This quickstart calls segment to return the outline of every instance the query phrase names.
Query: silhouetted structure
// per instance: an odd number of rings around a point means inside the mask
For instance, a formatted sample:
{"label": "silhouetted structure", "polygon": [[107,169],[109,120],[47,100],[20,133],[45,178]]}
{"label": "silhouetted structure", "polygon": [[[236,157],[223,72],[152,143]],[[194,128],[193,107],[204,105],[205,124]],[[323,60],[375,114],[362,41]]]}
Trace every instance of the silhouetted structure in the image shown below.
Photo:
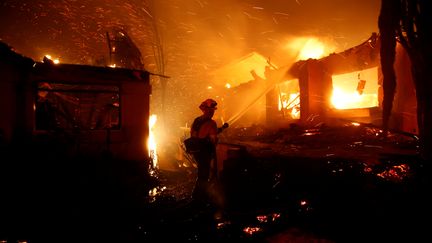
{"label": "silhouetted structure", "polygon": [[144,69],[144,66],[141,53],[139,49],[125,31],[120,29],[115,29],[111,34],[107,32],[107,37],[109,46],[110,56],[110,65],[114,65],[117,67],[122,67],[124,68],[141,70]]}

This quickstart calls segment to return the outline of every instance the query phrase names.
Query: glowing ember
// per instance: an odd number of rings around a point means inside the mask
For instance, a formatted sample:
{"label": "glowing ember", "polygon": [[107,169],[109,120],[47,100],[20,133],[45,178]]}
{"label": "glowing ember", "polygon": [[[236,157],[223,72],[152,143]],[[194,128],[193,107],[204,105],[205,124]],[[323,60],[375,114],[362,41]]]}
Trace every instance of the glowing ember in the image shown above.
{"label": "glowing ember", "polygon": [[272,216],[272,221],[274,221],[279,218],[280,218],[281,214],[280,216],[280,213],[273,213]]}
{"label": "glowing ember", "polygon": [[217,224],[217,229],[221,229],[224,228],[226,224],[223,222],[221,222]]}
{"label": "glowing ember", "polygon": [[148,194],[150,202],[154,202],[156,201],[156,197],[162,193],[166,188],[165,186],[163,187],[155,187],[150,190],[149,190]]}
{"label": "glowing ember", "polygon": [[246,234],[252,235],[256,233],[261,231],[262,229],[258,227],[247,227],[243,229],[243,232],[248,233]]}
{"label": "glowing ember", "polygon": [[387,180],[400,181],[407,177],[410,169],[408,165],[406,164],[402,164],[400,165],[396,165],[382,172],[377,174],[377,176]]}
{"label": "glowing ember", "polygon": [[373,171],[371,167],[365,167],[363,170],[364,172],[369,173]]}
{"label": "glowing ember", "polygon": [[268,217],[265,215],[259,215],[258,217],[257,215],[257,220],[262,223],[265,222],[269,221],[268,220]]}
{"label": "glowing ember", "polygon": [[273,214],[265,215],[259,215],[256,217],[259,222],[262,223],[267,223],[269,220],[274,221],[278,219],[279,217],[280,219],[280,213],[271,213]]}
{"label": "glowing ember", "polygon": [[360,123],[354,122],[350,123],[354,126],[360,126]]}
{"label": "glowing ember", "polygon": [[217,229],[223,229],[229,226],[230,224],[231,226],[231,222],[229,221],[223,221],[225,222],[221,222],[217,223]]}

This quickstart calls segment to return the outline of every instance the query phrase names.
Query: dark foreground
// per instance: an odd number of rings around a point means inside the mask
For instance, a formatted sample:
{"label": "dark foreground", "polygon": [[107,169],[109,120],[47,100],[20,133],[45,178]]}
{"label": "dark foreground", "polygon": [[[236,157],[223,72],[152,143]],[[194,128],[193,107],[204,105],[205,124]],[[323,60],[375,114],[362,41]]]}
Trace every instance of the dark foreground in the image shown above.
{"label": "dark foreground", "polygon": [[[130,162],[110,160],[109,156],[97,159],[60,157],[62,153],[47,153],[46,146],[33,148],[32,156],[15,150],[3,151],[1,176],[0,241],[5,242],[25,241],[30,242],[396,242],[422,242],[429,237],[430,203],[429,194],[430,182],[428,162],[420,160],[415,153],[396,153],[408,149],[399,145],[395,150],[371,154],[364,151],[371,149],[385,150],[384,146],[360,146],[363,152],[347,155],[347,151],[337,146],[327,148],[323,156],[311,156],[311,150],[301,150],[299,144],[284,142],[294,153],[272,152],[252,144],[245,153],[237,153],[227,158],[218,181],[211,189],[212,201],[208,204],[199,204],[189,200],[195,177],[194,169],[181,167],[175,170],[156,170],[153,175],[141,176],[146,167]],[[321,152],[318,147],[314,147],[315,155]],[[406,146],[417,146],[410,143]]]}

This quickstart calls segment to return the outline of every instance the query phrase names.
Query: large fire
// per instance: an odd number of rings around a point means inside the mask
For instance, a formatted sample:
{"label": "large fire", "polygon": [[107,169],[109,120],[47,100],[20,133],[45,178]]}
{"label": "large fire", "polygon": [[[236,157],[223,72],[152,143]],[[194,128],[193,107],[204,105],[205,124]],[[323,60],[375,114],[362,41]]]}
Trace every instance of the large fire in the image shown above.
{"label": "large fire", "polygon": [[[332,76],[333,86],[333,93],[331,101],[335,109],[350,109],[374,107],[378,106],[378,73],[377,68],[372,68],[367,70]],[[331,48],[316,38],[300,38],[293,42],[293,47],[296,46],[299,50],[298,59],[302,60],[310,58],[314,58],[317,59],[323,57]]]}
{"label": "large fire", "polygon": [[[333,92],[331,97],[328,97],[331,101],[333,109],[339,110],[348,109],[358,109],[376,107],[378,106],[378,69],[375,67],[350,73],[335,75],[332,76],[332,80]],[[215,73],[220,86],[224,86],[227,90],[232,88],[234,84],[230,81],[236,80],[233,87],[241,86],[237,84],[245,84],[244,87],[248,84],[252,84],[251,80],[257,83],[267,80],[266,74],[260,74],[261,67],[271,66],[276,69],[279,69],[268,60],[256,53],[252,53],[241,58],[232,64],[222,68]],[[285,46],[290,52],[295,53],[295,60],[315,59],[319,59],[335,50],[335,47],[326,40],[315,37],[298,37],[289,41]],[[300,100],[301,98],[298,78],[279,82],[273,87],[277,90],[278,96],[278,110],[283,113],[283,117],[291,119],[300,119]],[[242,116],[251,106],[263,93],[259,92],[254,93],[254,90],[250,89],[247,96],[237,102],[247,104],[240,107],[238,113],[236,113],[227,121],[234,122]],[[208,86],[207,90],[216,90],[215,86]],[[240,79],[241,74],[245,76]]]}
{"label": "large fire", "polygon": [[[354,72],[336,75],[332,75],[332,80],[333,92],[330,98],[333,108],[338,110],[351,109],[358,109],[375,107],[379,106],[378,92],[379,88],[378,81],[378,67],[366,69]],[[283,111],[285,116],[286,112],[294,119],[300,118],[300,104],[298,80],[288,80],[278,85],[279,95],[278,107],[279,111]],[[298,59],[302,60],[312,58],[318,59],[328,52],[331,48],[327,46],[322,42],[315,38],[299,38],[290,43],[290,48],[297,48],[298,52]]]}
{"label": "large fire", "polygon": [[377,67],[359,71],[340,75],[335,75],[332,77],[333,83],[333,93],[331,101],[335,109],[350,109],[363,108],[378,107],[378,71]]}
{"label": "large fire", "polygon": [[[298,83],[298,80],[289,80],[284,82],[283,82],[278,85],[279,94],[278,101],[278,110],[284,112],[284,117],[286,112],[292,119],[300,119],[300,95]],[[329,48],[321,41],[317,38],[311,37],[302,37],[292,40],[286,47],[294,51],[298,52],[296,60],[303,60],[311,58],[317,59],[325,55]]]}

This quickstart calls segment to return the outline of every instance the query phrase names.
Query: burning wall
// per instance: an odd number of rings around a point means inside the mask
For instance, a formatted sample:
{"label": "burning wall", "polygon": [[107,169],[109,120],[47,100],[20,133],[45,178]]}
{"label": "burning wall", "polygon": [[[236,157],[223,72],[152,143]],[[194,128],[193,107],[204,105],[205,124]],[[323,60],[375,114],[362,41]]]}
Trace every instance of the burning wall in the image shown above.
{"label": "burning wall", "polygon": [[[289,74],[299,78],[300,98],[300,122],[305,122],[313,117],[319,122],[325,122],[329,119],[337,117],[380,125],[381,123],[382,84],[382,75],[380,69],[380,62],[379,51],[380,47],[379,36],[373,34],[368,40],[359,45],[340,53],[335,53],[320,59],[310,59],[297,62],[289,69]],[[398,129],[408,132],[417,133],[415,113],[416,106],[414,89],[410,72],[410,65],[408,56],[402,47],[398,44],[395,68],[398,84],[394,105],[391,128]]]}

